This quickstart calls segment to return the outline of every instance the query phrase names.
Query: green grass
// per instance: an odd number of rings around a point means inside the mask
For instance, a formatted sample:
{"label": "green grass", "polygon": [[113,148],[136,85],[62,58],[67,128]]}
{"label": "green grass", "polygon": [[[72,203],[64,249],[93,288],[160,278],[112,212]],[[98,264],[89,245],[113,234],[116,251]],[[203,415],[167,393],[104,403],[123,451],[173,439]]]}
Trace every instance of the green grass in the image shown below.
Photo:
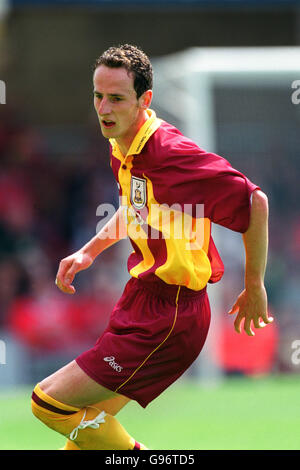
{"label": "green grass", "polygon": [[[208,388],[185,379],[170,388],[144,410],[134,402],[128,404],[119,414],[118,419],[135,438],[143,442],[149,447],[156,450],[162,449],[175,450],[184,449],[269,450],[277,449],[284,450],[300,449],[299,423],[300,419],[300,377],[295,375],[264,378],[230,378],[216,387]],[[27,388],[20,390],[0,393],[0,450],[22,450],[57,449],[63,445],[64,438],[52,431],[35,419],[31,413],[30,402],[31,389]]]}

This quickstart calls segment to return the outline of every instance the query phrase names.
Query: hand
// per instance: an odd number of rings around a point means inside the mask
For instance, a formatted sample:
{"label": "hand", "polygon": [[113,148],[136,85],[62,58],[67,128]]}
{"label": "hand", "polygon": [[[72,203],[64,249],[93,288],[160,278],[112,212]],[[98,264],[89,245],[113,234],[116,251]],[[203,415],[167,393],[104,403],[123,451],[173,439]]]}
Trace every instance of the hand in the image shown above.
{"label": "hand", "polygon": [[75,277],[78,272],[88,268],[93,262],[93,258],[89,255],[85,253],[79,251],[63,259],[60,263],[58,271],[56,277],[55,283],[62,292],[70,294],[74,294],[76,291],[72,283]]}
{"label": "hand", "polygon": [[256,286],[252,288],[244,289],[237,299],[231,310],[227,313],[232,314],[238,311],[238,313],[234,322],[234,326],[237,333],[241,333],[241,323],[244,318],[244,331],[250,336],[254,336],[255,334],[251,326],[252,321],[255,328],[263,328],[268,324],[273,322],[273,318],[268,316],[267,307],[267,296],[265,287],[262,285],[258,287]]}

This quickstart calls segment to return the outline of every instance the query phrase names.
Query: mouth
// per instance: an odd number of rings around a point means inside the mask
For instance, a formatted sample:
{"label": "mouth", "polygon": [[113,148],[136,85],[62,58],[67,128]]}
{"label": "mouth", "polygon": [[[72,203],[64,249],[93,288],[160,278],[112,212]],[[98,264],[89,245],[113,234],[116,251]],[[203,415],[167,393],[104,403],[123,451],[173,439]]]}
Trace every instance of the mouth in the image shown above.
{"label": "mouth", "polygon": [[102,120],[101,122],[104,128],[109,129],[113,128],[116,124],[114,121],[106,120]]}

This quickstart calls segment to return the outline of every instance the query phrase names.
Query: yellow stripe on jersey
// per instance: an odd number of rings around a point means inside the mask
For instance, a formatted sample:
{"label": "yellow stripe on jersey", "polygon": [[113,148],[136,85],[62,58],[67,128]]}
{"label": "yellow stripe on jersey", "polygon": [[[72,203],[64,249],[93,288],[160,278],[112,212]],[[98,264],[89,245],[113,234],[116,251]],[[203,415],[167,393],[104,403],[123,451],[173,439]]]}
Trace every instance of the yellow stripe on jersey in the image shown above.
{"label": "yellow stripe on jersey", "polygon": [[[154,265],[155,261],[155,260],[149,248],[148,244],[147,239],[139,238],[138,240],[133,238],[131,239],[137,244],[143,255],[143,260],[130,270],[129,274],[137,279],[139,275],[148,270]],[[129,228],[129,232],[130,234],[130,230]]]}
{"label": "yellow stripe on jersey", "polygon": [[[155,274],[166,283],[171,284],[184,285],[193,290],[199,290],[205,287],[211,275],[211,266],[207,255],[210,237],[211,224],[209,218],[199,218],[197,220],[186,212],[182,212],[182,208],[176,204],[170,207],[166,205],[160,204],[155,200],[152,182],[144,175],[147,181],[148,205],[148,212],[147,223],[156,230],[162,232],[167,251],[167,258],[166,262],[155,270]],[[135,240],[135,242],[143,252],[140,246],[140,240]],[[130,272],[133,276],[134,268]]]}
{"label": "yellow stripe on jersey", "polygon": [[[169,284],[183,285],[194,290],[200,290],[205,287],[211,276],[211,266],[207,255],[210,237],[211,224],[209,218],[195,218],[179,206],[174,205],[170,208],[157,202],[154,196],[153,183],[147,176],[142,174],[147,187],[146,211],[143,210],[143,217],[147,225],[154,229],[156,236],[159,231],[162,235],[160,241],[162,248],[162,252],[166,253],[166,258],[162,265],[158,265],[154,273],[165,282]],[[131,202],[131,179],[139,180],[132,173],[135,155],[139,154],[150,137],[159,127],[161,123],[152,110],[147,110],[149,118],[141,128],[134,139],[126,156],[122,154],[115,139],[110,139],[113,157],[117,158],[121,163],[118,172],[118,178],[122,193],[121,204],[126,207],[127,232],[129,237],[137,246],[142,253],[143,259],[129,271],[134,278],[154,267],[156,261],[148,243],[147,235],[136,218],[136,211]]]}

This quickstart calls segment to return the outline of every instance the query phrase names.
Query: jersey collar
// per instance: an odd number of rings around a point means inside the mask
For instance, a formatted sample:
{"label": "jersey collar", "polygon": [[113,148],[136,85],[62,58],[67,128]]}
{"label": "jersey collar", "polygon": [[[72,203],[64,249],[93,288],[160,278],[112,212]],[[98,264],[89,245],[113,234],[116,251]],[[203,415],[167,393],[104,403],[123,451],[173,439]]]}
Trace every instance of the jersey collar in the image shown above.
{"label": "jersey collar", "polygon": [[[146,143],[153,134],[159,127],[161,124],[162,120],[156,117],[156,113],[151,109],[147,109],[146,111],[149,117],[143,125],[139,130],[132,142],[128,151],[126,157],[130,155],[138,155],[142,150]],[[121,153],[116,140],[112,138],[109,141],[112,147],[114,153]]]}

